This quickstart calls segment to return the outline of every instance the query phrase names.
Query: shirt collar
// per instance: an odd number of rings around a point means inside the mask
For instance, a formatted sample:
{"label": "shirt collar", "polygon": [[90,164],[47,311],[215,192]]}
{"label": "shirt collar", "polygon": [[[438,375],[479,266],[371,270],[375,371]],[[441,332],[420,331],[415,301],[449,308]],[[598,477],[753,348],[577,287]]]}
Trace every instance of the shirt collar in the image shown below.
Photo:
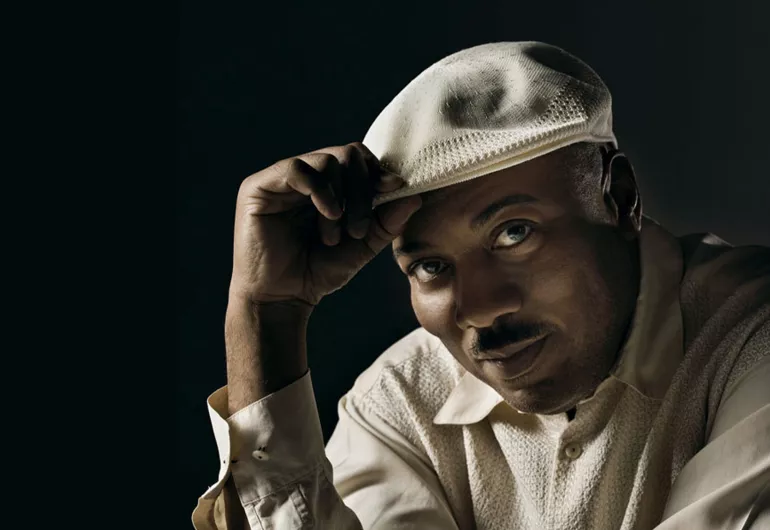
{"label": "shirt collar", "polygon": [[[683,333],[679,294],[683,268],[680,246],[676,239],[652,219],[644,216],[640,238],[640,262],[641,276],[639,293],[629,335],[608,378],[599,385],[594,394],[581,402],[591,400],[613,378],[620,380],[642,394],[653,399],[662,399],[683,356]],[[446,424],[465,425],[476,423],[487,417],[494,408],[504,400],[494,389],[466,371],[434,419],[434,424]]]}

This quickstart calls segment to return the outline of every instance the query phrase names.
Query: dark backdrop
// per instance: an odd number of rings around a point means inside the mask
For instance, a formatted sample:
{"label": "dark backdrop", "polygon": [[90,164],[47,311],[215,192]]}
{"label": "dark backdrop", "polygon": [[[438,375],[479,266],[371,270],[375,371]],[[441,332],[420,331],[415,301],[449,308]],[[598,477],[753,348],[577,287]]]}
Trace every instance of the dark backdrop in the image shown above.
{"label": "dark backdrop", "polygon": [[[503,40],[542,40],[562,47],[586,61],[604,78],[614,96],[615,124],[620,146],[630,155],[638,174],[646,212],[677,234],[708,230],[736,244],[770,244],[770,230],[767,131],[769,116],[767,9],[760,1],[716,2],[655,2],[565,1],[432,2],[399,0],[386,2],[185,2],[179,4],[176,204],[177,218],[176,420],[178,433],[173,490],[179,492],[179,528],[190,528],[189,516],[198,496],[217,478],[218,460],[204,401],[208,394],[225,383],[223,323],[231,264],[233,207],[239,183],[248,175],[280,159],[325,146],[360,140],[379,111],[418,73],[442,57],[472,45]],[[381,351],[417,325],[409,304],[407,283],[388,256],[382,253],[345,288],[322,302],[310,320],[309,360],[326,438],[336,422],[336,401]]]}

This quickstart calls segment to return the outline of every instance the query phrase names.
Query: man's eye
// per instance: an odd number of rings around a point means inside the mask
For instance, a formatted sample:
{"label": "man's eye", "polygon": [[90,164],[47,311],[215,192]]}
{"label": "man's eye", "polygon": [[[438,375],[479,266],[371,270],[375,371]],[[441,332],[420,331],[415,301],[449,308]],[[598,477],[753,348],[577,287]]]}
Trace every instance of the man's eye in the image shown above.
{"label": "man's eye", "polygon": [[408,274],[417,278],[418,281],[423,282],[430,281],[443,271],[445,267],[440,261],[423,261],[415,264],[408,269]]}
{"label": "man's eye", "polygon": [[494,247],[499,248],[512,247],[517,245],[524,241],[529,236],[532,231],[532,227],[528,224],[520,223],[516,223],[508,226],[500,232],[495,241]]}

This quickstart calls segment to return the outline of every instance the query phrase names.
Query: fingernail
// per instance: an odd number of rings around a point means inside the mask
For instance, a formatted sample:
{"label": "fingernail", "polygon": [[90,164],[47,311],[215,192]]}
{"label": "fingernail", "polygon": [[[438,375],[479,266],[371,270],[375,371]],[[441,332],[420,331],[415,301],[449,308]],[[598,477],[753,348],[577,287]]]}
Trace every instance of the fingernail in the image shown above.
{"label": "fingernail", "polygon": [[343,211],[340,205],[335,202],[332,206],[330,213],[331,213],[334,218],[334,220],[337,220],[341,218],[343,214]]}
{"label": "fingernail", "polygon": [[410,208],[410,215],[412,214],[421,208],[422,204],[422,199],[420,195],[412,195],[414,196],[410,196],[409,200],[411,204],[412,208]]}
{"label": "fingernail", "polygon": [[403,178],[396,174],[392,173],[383,173],[381,177],[381,179],[388,182],[389,183],[398,183],[403,184],[406,182]]}

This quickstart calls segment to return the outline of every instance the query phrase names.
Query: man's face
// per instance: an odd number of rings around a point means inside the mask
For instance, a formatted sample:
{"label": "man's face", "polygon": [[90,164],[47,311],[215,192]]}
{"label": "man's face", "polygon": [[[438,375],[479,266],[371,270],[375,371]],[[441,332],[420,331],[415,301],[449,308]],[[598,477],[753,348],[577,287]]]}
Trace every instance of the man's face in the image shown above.
{"label": "man's face", "polygon": [[422,195],[423,204],[393,246],[400,269],[409,276],[412,304],[420,324],[439,339],[466,369],[498,391],[509,404],[525,412],[546,414],[566,411],[591,393],[606,376],[622,343],[634,308],[638,286],[636,242],[625,237],[616,221],[592,222],[585,204],[576,196],[560,162],[560,150],[521,165]]}

